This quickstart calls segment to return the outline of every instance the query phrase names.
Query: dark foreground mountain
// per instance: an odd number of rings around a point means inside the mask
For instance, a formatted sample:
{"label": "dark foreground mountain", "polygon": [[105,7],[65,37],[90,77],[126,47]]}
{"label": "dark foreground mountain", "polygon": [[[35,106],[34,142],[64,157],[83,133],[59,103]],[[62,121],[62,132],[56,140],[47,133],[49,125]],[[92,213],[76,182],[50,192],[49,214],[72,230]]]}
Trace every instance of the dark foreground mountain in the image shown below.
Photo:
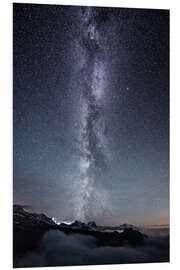
{"label": "dark foreground mountain", "polygon": [[[127,225],[123,227],[115,227],[96,226],[95,222],[90,222],[87,224],[79,221],[75,221],[69,225],[64,223],[58,225],[50,218],[43,214],[30,213],[24,210],[22,206],[18,205],[14,205],[13,212],[13,218],[14,240],[14,247],[15,252],[19,250],[23,251],[24,247],[28,245],[28,247],[36,247],[36,240],[39,240],[46,231],[51,230],[58,230],[62,231],[67,234],[75,233],[89,235],[95,237],[98,246],[120,246],[124,244],[137,245],[142,245],[145,237],[147,236]],[[113,231],[108,232],[104,232],[105,229]],[[122,232],[118,233],[119,228]],[[116,230],[113,230],[114,227]]]}
{"label": "dark foreground mountain", "polygon": [[[87,224],[79,221],[75,221],[70,224],[62,223],[58,225],[50,218],[43,214],[30,213],[24,210],[23,206],[18,205],[14,205],[13,210],[13,245],[14,267],[39,266],[71,265],[86,264],[101,264],[106,263],[106,259],[104,258],[99,262],[88,261],[89,255],[83,259],[82,264],[81,262],[82,256],[79,248],[85,243],[85,248],[90,248],[90,255],[93,249],[100,252],[104,249],[107,251],[107,249],[111,248],[110,252],[115,248],[112,254],[116,254],[120,247],[121,252],[124,247],[130,250],[134,249],[135,251],[138,247],[142,250],[144,242],[147,238],[147,236],[136,229],[131,225],[124,224],[119,226],[113,227],[97,226],[94,221]],[[50,256],[51,264],[38,261],[29,259],[29,254],[33,253],[35,257],[43,251],[44,241],[46,242],[46,249],[52,247],[49,252],[57,255],[53,260]],[[78,254],[72,262],[68,263],[57,261],[57,257],[62,256],[64,252],[68,257],[75,242],[76,246],[78,241],[80,242],[75,250]],[[58,238],[60,243],[65,243],[70,242],[67,249],[63,246],[59,255],[57,253],[59,246],[55,248],[58,243]],[[110,257],[107,263],[117,263],[116,260],[112,262]],[[121,263],[122,258],[118,257],[118,263]],[[131,258],[125,262],[131,262]],[[46,241],[47,237],[51,240]],[[142,258],[141,260],[137,262],[143,262]],[[83,248],[82,254],[85,249]],[[31,262],[28,265],[27,262]],[[28,257],[28,259],[23,260]]]}

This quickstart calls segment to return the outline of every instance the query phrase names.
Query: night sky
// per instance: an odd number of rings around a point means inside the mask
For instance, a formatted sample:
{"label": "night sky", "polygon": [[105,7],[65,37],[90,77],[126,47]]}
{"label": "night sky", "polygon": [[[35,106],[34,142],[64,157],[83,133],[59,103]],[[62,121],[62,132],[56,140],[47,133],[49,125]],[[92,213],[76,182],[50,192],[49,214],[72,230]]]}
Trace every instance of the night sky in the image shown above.
{"label": "night sky", "polygon": [[85,222],[93,220],[98,224],[107,225],[117,225],[125,222],[137,225],[152,224],[169,224],[169,11],[163,10],[112,8],[104,8],[50,5],[13,4],[13,25],[14,121],[14,178],[13,182],[14,202],[28,206],[31,210],[44,213],[59,220],[72,220],[77,219]]}

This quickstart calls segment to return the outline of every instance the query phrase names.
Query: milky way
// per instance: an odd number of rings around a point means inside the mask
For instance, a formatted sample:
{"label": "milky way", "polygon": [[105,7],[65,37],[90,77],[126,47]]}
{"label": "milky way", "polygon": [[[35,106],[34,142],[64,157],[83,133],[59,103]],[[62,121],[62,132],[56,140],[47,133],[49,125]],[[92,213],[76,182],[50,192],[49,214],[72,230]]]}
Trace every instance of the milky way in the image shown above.
{"label": "milky way", "polygon": [[[100,31],[98,31],[95,16],[97,16],[97,10],[89,7],[83,11],[80,29],[80,37],[77,41],[77,49],[76,54],[79,50],[82,55],[81,64],[76,76],[79,76],[79,83],[77,86],[80,91],[80,97],[78,107],[77,119],[75,119],[76,123],[78,144],[77,146],[79,150],[79,156],[77,156],[78,168],[79,172],[75,184],[75,211],[79,219],[83,220],[89,217],[89,213],[92,200],[95,200],[98,205],[98,212],[107,202],[107,196],[103,190],[98,193],[94,188],[94,181],[98,181],[98,180],[95,174],[95,167],[98,166],[99,159],[105,166],[109,153],[105,132],[106,132],[106,120],[103,113],[105,109],[103,101],[105,98],[106,71],[104,69],[106,59],[105,58],[104,48],[102,43],[102,39]],[[92,213],[91,211],[91,219],[94,211],[96,212],[95,207]]]}

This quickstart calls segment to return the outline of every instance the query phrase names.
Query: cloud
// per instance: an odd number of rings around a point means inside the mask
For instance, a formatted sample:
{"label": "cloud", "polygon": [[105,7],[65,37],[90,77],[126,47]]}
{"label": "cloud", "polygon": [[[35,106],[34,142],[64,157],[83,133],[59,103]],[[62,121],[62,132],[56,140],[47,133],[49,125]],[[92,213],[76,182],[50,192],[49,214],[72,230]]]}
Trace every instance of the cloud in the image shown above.
{"label": "cloud", "polygon": [[58,231],[48,231],[43,237],[39,245],[38,250],[29,251],[22,257],[15,260],[14,266],[18,267],[49,266],[77,265],[85,265],[92,264],[90,265],[103,264],[114,264],[129,263],[162,262],[169,260],[169,237],[152,237],[146,240],[145,245],[140,247],[128,247],[130,246],[114,247],[106,246],[102,247],[98,247],[94,237],[76,234],[67,235],[62,232]]}

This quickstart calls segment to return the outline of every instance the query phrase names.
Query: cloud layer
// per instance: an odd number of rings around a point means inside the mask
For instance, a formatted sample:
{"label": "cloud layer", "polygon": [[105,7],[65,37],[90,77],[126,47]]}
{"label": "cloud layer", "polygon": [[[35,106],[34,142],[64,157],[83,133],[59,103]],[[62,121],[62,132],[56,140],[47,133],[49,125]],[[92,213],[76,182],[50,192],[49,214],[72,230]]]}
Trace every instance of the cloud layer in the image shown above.
{"label": "cloud layer", "polygon": [[168,236],[160,237],[152,237],[145,241],[144,246],[138,247],[128,247],[130,246],[114,247],[107,246],[101,247],[97,247],[95,240],[93,237],[76,234],[71,235],[67,235],[62,232],[58,231],[48,231],[44,236],[41,242],[40,242],[38,250],[31,251],[27,252],[24,256],[20,258],[16,258],[14,261],[14,266],[18,267],[49,266],[79,265],[114,264],[133,263],[160,262],[165,262],[169,261],[169,240]]}

